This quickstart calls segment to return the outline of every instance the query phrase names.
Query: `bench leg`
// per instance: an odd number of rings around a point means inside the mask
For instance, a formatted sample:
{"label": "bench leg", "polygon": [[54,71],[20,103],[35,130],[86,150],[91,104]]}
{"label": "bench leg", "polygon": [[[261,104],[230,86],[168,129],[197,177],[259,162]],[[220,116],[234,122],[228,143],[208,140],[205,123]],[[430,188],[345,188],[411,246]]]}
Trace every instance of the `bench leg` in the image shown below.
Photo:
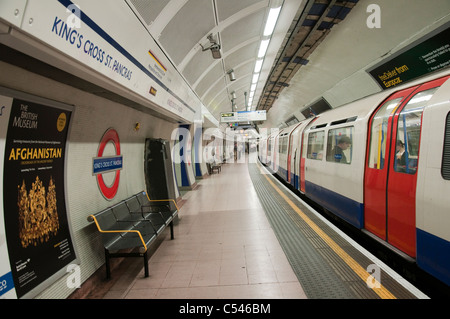
{"label": "bench leg", "polygon": [[143,259],[144,257],[144,265],[145,273],[145,277],[149,277],[149,270],[148,263],[148,259],[147,250],[144,254]]}
{"label": "bench leg", "polygon": [[174,232],[173,225],[173,221],[171,221],[169,225],[170,225],[171,239],[172,241],[174,238]]}
{"label": "bench leg", "polygon": [[105,258],[106,274],[106,278],[109,279],[111,278],[110,263],[110,259],[109,252],[106,248],[105,250]]}

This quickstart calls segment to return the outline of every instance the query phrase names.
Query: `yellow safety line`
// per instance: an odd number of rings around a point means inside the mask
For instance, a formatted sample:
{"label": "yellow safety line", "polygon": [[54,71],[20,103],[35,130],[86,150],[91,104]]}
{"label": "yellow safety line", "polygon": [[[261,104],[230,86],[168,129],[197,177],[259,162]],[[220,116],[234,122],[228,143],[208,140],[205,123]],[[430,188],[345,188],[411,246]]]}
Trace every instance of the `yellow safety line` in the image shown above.
{"label": "yellow safety line", "polygon": [[[294,210],[333,250],[365,283],[371,275],[362,267],[349,255],[335,242],[319,227],[299,208],[266,176],[268,174],[263,174],[268,181],[272,186],[280,195]],[[371,288],[383,299],[397,299],[394,295],[383,286],[373,277],[374,282],[373,286],[378,288]]]}

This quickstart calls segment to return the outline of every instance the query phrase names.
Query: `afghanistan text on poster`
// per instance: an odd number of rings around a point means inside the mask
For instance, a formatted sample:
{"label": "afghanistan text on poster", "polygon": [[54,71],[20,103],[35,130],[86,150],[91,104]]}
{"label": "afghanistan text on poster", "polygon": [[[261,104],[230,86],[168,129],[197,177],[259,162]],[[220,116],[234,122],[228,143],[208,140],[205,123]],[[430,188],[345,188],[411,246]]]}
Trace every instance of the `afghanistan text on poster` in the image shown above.
{"label": "afghanistan text on poster", "polygon": [[4,221],[9,259],[14,286],[18,298],[29,295],[31,291],[40,285],[76,259],[68,221],[65,199],[65,178],[64,174],[66,142],[71,111],[31,102],[15,99],[12,103],[4,152],[3,204],[4,212]]}

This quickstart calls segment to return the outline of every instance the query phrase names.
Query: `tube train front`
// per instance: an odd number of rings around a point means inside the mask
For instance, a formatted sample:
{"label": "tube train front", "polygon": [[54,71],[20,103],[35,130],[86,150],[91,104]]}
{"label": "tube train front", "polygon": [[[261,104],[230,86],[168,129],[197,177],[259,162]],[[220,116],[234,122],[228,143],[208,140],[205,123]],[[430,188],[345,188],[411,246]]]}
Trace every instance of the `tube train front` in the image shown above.
{"label": "tube train front", "polygon": [[383,241],[394,250],[414,259],[419,267],[450,286],[450,169],[450,168],[450,77],[449,70],[370,96],[324,113],[273,133],[261,139],[259,145],[259,160],[292,187],[351,225]]}

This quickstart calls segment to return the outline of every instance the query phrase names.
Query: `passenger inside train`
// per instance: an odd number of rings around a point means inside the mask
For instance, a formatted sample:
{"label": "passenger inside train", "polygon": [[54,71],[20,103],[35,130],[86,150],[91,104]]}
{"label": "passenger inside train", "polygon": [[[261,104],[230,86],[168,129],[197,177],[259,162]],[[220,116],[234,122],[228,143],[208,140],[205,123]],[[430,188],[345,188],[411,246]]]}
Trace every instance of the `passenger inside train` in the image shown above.
{"label": "passenger inside train", "polygon": [[351,140],[348,136],[344,135],[343,136],[339,138],[337,145],[335,145],[331,152],[330,152],[328,156],[327,161],[334,161],[340,163],[349,164],[349,162],[346,157],[345,152],[351,145]]}
{"label": "passenger inside train", "polygon": [[401,172],[405,172],[406,160],[406,154],[404,144],[401,140],[399,140],[397,141],[396,150],[396,171]]}

